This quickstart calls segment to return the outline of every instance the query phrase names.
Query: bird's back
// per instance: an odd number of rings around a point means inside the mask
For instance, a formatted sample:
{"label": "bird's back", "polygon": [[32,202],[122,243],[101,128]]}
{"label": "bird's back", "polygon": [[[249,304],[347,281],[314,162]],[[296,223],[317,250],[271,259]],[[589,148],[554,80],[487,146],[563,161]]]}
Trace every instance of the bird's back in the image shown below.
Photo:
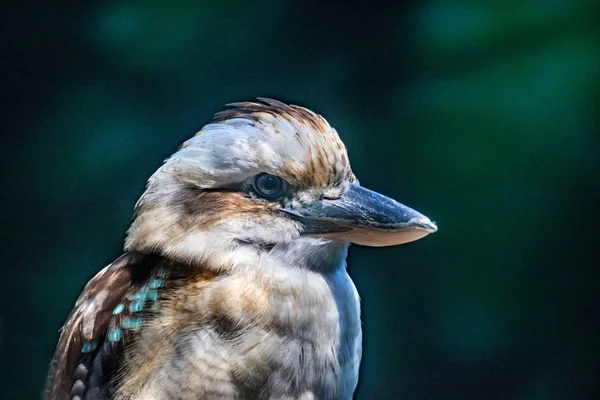
{"label": "bird's back", "polygon": [[[135,331],[141,327],[144,315],[158,304],[158,288],[164,281],[160,276],[162,266],[169,263],[161,257],[133,252],[127,252],[98,273],[85,287],[62,328],[60,338],[52,361],[45,392],[45,398],[54,400],[75,399],[109,399],[110,392],[107,384],[117,371],[126,345],[135,339]],[[153,301],[148,302],[148,297],[142,297],[139,293],[150,293]]]}

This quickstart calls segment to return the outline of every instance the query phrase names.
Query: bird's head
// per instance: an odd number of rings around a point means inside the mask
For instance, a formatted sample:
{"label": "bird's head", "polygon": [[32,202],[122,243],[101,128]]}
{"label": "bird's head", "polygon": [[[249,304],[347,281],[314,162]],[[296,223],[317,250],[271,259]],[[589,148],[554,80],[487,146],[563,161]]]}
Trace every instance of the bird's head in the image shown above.
{"label": "bird's head", "polygon": [[183,260],[199,260],[218,259],[221,264],[234,264],[230,250],[246,251],[245,257],[260,257],[267,254],[288,253],[285,257],[300,258],[289,254],[303,253],[309,264],[322,262],[330,252],[344,256],[348,243],[376,246],[396,245],[416,240],[436,230],[436,226],[425,216],[389,198],[360,186],[351,169],[346,149],[336,132],[323,117],[301,107],[261,98],[258,102],[232,103],[229,109],[216,114],[215,120],[182,145],[150,178],[145,192],[137,203],[135,216],[126,241],[126,249],[159,253]]}

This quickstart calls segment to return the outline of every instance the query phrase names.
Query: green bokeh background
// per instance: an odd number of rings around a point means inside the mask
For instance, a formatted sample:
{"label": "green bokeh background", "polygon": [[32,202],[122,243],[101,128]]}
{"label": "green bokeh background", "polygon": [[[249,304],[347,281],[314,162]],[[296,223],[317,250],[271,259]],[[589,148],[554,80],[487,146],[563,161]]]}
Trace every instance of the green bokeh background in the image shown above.
{"label": "green bokeh background", "polygon": [[352,247],[349,267],[363,300],[364,353],[357,399],[600,399],[597,229],[600,194],[599,172],[600,2],[592,0],[505,1],[445,0],[324,4],[319,1],[214,2],[113,0],[98,2],[61,2],[23,1],[2,6],[3,131],[2,246],[2,399],[39,399],[60,326],[86,281],[119,254],[135,200],[142,192],[147,178],[176,147],[208,121],[225,103],[267,96],[310,107],[326,116],[347,144],[354,169],[362,184],[400,200],[438,221],[439,232],[410,245],[381,249]]}

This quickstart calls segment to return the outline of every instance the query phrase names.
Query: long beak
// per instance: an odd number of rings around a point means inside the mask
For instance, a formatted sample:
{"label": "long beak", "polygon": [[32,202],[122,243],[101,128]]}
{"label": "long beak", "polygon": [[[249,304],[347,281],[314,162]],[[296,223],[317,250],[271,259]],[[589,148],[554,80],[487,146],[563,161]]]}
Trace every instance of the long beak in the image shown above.
{"label": "long beak", "polygon": [[371,246],[388,246],[402,244],[416,240],[437,231],[436,225],[425,216],[416,211],[385,196],[357,185],[352,184],[347,192],[337,199],[322,199],[311,205],[303,208],[290,210],[286,209],[282,211],[303,225],[303,234]]}

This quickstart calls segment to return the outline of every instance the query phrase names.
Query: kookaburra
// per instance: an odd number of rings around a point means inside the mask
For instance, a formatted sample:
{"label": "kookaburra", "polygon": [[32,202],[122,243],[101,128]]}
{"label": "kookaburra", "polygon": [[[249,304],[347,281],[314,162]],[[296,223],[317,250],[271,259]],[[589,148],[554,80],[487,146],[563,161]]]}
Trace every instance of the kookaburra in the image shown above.
{"label": "kookaburra", "polygon": [[45,394],[47,399],[351,399],[357,384],[362,345],[359,296],[345,268],[349,243],[371,246],[397,245],[421,238],[437,228],[427,217],[387,197],[360,186],[351,169],[345,146],[336,132],[324,118],[308,109],[261,97],[255,102],[234,103],[187,141],[149,179],[146,190],[136,204],[134,218],[125,242],[125,253],[91,279],[77,301],[62,330],[49,375]]}

